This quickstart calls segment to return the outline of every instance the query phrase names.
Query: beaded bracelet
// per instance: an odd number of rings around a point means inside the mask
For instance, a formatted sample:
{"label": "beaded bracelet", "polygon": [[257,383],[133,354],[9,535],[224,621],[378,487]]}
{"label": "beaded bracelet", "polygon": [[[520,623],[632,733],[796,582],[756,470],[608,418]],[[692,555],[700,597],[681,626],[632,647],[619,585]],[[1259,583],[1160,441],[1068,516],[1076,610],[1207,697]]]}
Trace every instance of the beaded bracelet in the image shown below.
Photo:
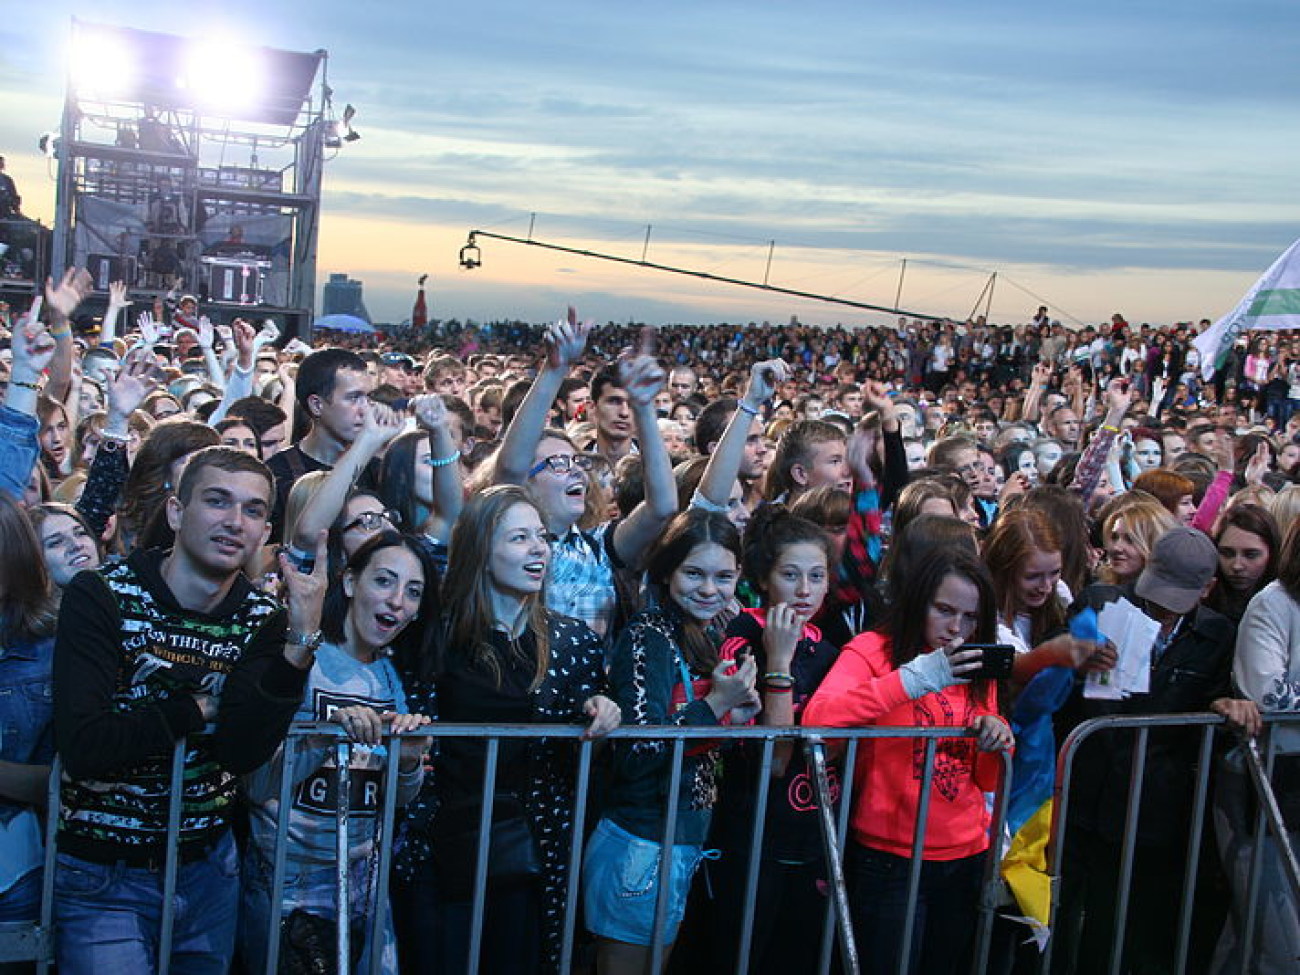
{"label": "beaded bracelet", "polygon": [[429,458],[425,461],[430,467],[439,468],[448,466],[458,461],[461,457],[461,453],[457,452],[442,458]]}
{"label": "beaded bracelet", "polygon": [[763,674],[763,681],[767,681],[775,679],[779,681],[785,681],[794,682],[793,674],[785,672],[774,671]]}

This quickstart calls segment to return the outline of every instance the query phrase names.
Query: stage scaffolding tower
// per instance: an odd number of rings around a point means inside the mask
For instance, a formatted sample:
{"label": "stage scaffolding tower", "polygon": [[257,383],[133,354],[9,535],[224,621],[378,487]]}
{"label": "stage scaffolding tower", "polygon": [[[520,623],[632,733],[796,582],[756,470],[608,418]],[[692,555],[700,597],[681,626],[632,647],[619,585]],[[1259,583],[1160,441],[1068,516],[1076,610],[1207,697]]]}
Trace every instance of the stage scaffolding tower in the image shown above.
{"label": "stage scaffolding tower", "polygon": [[73,21],[72,57],[57,151],[58,169],[51,271],[57,274],[70,265],[89,268],[101,306],[111,281],[125,280],[135,308],[174,288],[198,296],[205,312],[218,323],[238,318],[276,320],[285,335],[306,335],[313,317],[323,163],[329,150],[338,146],[338,123],[333,121],[326,52],[296,53]]}

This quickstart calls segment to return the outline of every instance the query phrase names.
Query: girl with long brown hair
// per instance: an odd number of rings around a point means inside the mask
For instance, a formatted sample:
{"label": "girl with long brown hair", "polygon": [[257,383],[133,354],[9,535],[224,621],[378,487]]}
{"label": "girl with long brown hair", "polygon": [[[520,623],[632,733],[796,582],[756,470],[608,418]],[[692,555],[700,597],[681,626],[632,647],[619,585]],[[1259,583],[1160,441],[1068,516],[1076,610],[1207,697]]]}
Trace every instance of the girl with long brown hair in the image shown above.
{"label": "girl with long brown hair", "polygon": [[[586,737],[601,736],[619,724],[619,708],[604,693],[603,646],[586,624],[547,610],[543,591],[551,553],[549,536],[537,507],[522,487],[501,485],[477,493],[466,504],[452,530],[448,567],[441,591],[445,611],[430,652],[398,658],[411,709],[445,722],[507,724],[588,722]],[[394,910],[403,972],[451,974],[466,970],[472,898],[473,857],[484,790],[485,741],[451,737],[440,744],[436,782],[425,786],[409,813],[396,863]],[[496,822],[506,818],[523,824],[535,844],[540,873],[488,880],[481,971],[552,972],[558,966],[571,839],[575,756],[563,743],[508,738],[500,743],[499,773],[492,787]],[[429,937],[429,916],[438,917],[438,937]]]}

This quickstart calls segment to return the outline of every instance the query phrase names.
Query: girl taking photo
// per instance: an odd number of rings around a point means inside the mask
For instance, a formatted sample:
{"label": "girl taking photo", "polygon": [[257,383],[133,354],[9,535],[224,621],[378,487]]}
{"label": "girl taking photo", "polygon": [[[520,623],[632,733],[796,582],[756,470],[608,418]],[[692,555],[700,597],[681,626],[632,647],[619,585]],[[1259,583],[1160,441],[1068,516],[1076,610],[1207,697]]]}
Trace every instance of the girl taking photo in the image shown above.
{"label": "girl taking photo", "polygon": [[[949,726],[976,737],[940,740],[933,775],[911,954],[912,971],[935,975],[960,972],[969,963],[991,820],[983,794],[997,788],[1001,761],[991,754],[1011,747],[1012,731],[998,713],[997,685],[979,677],[981,651],[961,649],[963,643],[990,643],[995,633],[995,601],[987,569],[966,554],[936,552],[910,570],[899,586],[887,625],[850,641],[805,709],[804,724],[832,726]],[[884,974],[898,970],[907,899],[907,889],[925,743],[916,740],[882,738],[861,741],[855,766],[851,834],[846,867],[855,934],[865,971]]]}

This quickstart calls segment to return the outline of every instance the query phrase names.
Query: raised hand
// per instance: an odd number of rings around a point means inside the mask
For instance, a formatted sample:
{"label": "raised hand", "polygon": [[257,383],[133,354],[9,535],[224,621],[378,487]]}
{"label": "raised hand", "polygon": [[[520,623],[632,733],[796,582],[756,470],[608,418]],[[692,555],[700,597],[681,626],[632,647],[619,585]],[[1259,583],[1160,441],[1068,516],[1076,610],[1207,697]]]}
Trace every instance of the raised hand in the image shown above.
{"label": "raised hand", "polygon": [[1243,478],[1248,485],[1255,485],[1262,484],[1264,476],[1270,469],[1272,459],[1268,444],[1262,440],[1258,445],[1254,453],[1246,465],[1243,474]]}
{"label": "raised hand", "polygon": [[43,299],[37,295],[26,315],[20,318],[14,329],[12,337],[12,350],[13,360],[11,370],[12,379],[24,382],[35,382],[48,366],[54,355],[56,344],[45,325],[39,320]]}
{"label": "raised hand", "polygon": [[76,309],[91,291],[93,286],[93,280],[89,272],[82,268],[67,268],[57,286],[52,277],[47,278],[45,289],[45,302],[51,312],[64,319],[70,318]]}
{"label": "raised hand", "polygon": [[161,328],[160,324],[149,311],[144,311],[137,318],[137,327],[145,344],[151,347],[158,342]]}
{"label": "raised hand", "polygon": [[567,369],[581,358],[585,349],[587,340],[595,324],[589,321],[579,323],[576,311],[571,305],[568,309],[566,319],[555,322],[547,328],[546,339],[548,346],[547,365],[554,369]]}
{"label": "raised hand", "polygon": [[[283,582],[289,627],[301,634],[314,633],[320,629],[324,597],[329,583],[328,552],[328,530],[324,529],[317,534],[313,569],[305,573],[282,551],[277,558]],[[315,654],[305,648],[286,646],[285,654],[291,663],[303,670],[310,668]]]}
{"label": "raised hand", "polygon": [[788,379],[790,375],[790,366],[781,359],[772,359],[756,363],[752,366],[749,381],[743,398],[754,408],[759,408],[774,397],[777,386]]}
{"label": "raised hand", "polygon": [[437,393],[418,396],[412,401],[411,406],[418,422],[424,428],[432,431],[446,426],[448,416],[444,400]]}
{"label": "raised hand", "polygon": [[127,296],[127,287],[125,282],[121,281],[115,281],[110,283],[109,288],[109,309],[124,309],[130,306],[130,302]]}
{"label": "raised hand", "polygon": [[215,340],[215,330],[209,317],[205,316],[200,316],[197,321],[197,328],[196,335],[199,345],[205,350],[213,348]]}
{"label": "raised hand", "polygon": [[266,345],[272,344],[280,338],[280,330],[273,321],[268,319],[263,322],[263,327],[257,332],[255,343],[258,349]]}
{"label": "raised hand", "polygon": [[1127,380],[1114,379],[1106,387],[1105,397],[1108,410],[1122,416],[1129,408],[1133,399],[1133,391],[1130,384]]}
{"label": "raised hand", "polygon": [[637,355],[636,357],[622,360],[619,364],[619,373],[621,382],[633,407],[653,407],[654,398],[663,387],[666,380],[666,374],[655,358],[648,355]]}
{"label": "raised hand", "polygon": [[366,414],[365,422],[359,437],[377,449],[388,443],[402,432],[405,420],[404,415],[380,403],[372,401]]}
{"label": "raised hand", "polygon": [[126,357],[121,368],[107,390],[108,413],[110,417],[126,418],[138,408],[143,399],[159,385],[160,377],[154,362],[144,350],[136,350]]}
{"label": "raised hand", "polygon": [[241,319],[237,319],[231,326],[232,340],[237,352],[239,369],[246,371],[252,368],[257,348],[255,333],[251,325]]}

